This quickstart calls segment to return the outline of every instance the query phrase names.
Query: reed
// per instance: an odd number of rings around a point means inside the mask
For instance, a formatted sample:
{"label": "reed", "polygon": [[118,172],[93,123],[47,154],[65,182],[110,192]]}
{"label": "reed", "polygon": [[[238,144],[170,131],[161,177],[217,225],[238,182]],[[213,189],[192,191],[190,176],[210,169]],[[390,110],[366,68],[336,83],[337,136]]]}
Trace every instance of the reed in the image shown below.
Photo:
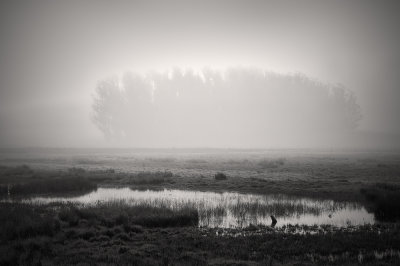
{"label": "reed", "polygon": [[31,180],[27,182],[23,183],[9,184],[0,186],[0,192],[2,196],[6,196],[8,194],[12,196],[17,195],[41,194],[54,193],[77,192],[88,192],[96,189],[97,185],[90,180],[86,178],[75,176],[65,176],[67,177],[55,178],[46,178],[38,180]]}

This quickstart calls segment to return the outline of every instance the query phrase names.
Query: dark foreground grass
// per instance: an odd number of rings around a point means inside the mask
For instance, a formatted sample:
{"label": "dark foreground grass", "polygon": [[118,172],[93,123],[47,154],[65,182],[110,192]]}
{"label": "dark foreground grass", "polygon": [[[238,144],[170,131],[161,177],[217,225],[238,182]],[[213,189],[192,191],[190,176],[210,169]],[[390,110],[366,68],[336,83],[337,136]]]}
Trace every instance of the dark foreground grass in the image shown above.
{"label": "dark foreground grass", "polygon": [[381,221],[387,221],[391,222],[400,220],[400,185],[382,183],[378,183],[373,186],[366,188],[362,189],[361,192],[369,203],[369,208],[374,212],[375,218]]}
{"label": "dark foreground grass", "polygon": [[23,204],[0,203],[0,234],[2,241],[6,241],[16,239],[23,239],[38,236],[53,236],[60,228],[60,224],[58,220],[54,218],[52,214],[43,207],[35,208],[29,205]]}
{"label": "dark foreground grass", "polygon": [[31,205],[22,203],[14,203],[2,202],[0,205],[0,232],[1,240],[8,240],[23,239],[38,236],[54,236],[61,229],[61,225],[68,227],[74,227],[83,224],[93,227],[112,227],[119,226],[123,227],[125,231],[136,230],[143,227],[150,228],[156,228],[193,226],[197,226],[198,222],[198,215],[196,210],[188,208],[177,210],[147,206],[129,206],[123,203],[101,204],[85,208],[71,204],[62,204],[57,203],[44,206]]}
{"label": "dark foreground grass", "polygon": [[120,225],[126,228],[132,225],[152,228],[157,227],[172,227],[193,226],[197,226],[199,219],[197,209],[185,208],[177,210],[173,210],[166,208],[155,207],[146,204],[134,206],[130,206],[122,201],[113,201],[115,202],[99,203],[93,206],[89,206],[84,208],[71,204],[61,205],[58,216],[61,220],[67,223],[71,226],[74,226],[78,224],[82,221],[90,223],[91,225],[108,226],[116,226]]}
{"label": "dark foreground grass", "polygon": [[174,211],[144,206],[136,207],[129,207],[121,203],[115,202],[111,204],[101,204],[88,208],[83,208],[69,204],[55,204],[43,206],[33,206],[15,203],[0,203],[0,265],[217,265],[359,265],[360,263],[368,265],[400,265],[400,227],[396,224],[390,224],[356,227],[351,230],[314,230],[308,227],[301,227],[302,234],[287,233],[287,230],[279,230],[266,227],[250,227],[243,230],[233,229],[216,229],[198,228],[195,223],[196,215],[189,210]]}

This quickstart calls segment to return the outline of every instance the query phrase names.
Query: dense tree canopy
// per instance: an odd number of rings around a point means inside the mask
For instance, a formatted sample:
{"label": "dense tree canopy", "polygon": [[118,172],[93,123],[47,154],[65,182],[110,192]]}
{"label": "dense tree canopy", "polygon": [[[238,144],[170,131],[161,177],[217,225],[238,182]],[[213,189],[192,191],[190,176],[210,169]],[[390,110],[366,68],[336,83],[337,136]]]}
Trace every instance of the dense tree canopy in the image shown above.
{"label": "dense tree canopy", "polygon": [[165,73],[153,72],[143,75],[127,73],[120,77],[113,77],[100,81],[97,86],[93,106],[95,123],[108,139],[135,146],[166,146],[171,147],[190,146],[194,147],[213,146],[236,146],[263,147],[277,144],[303,142],[307,140],[324,141],[332,136],[356,129],[361,118],[360,108],[353,93],[341,85],[324,84],[300,74],[292,75],[284,75],[253,69],[233,68],[223,72],[207,69],[196,73],[190,70],[175,69]]}

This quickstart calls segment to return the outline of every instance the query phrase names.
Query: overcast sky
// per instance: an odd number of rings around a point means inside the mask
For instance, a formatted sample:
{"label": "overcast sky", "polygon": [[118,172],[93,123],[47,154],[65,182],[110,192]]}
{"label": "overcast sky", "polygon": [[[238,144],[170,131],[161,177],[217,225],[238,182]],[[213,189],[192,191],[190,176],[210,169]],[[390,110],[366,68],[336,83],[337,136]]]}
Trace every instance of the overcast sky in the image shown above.
{"label": "overcast sky", "polygon": [[145,72],[152,69],[162,70],[175,66],[199,69],[206,66],[218,69],[234,66],[250,66],[282,73],[300,72],[328,83],[340,83],[355,93],[363,113],[359,130],[396,135],[400,135],[400,87],[400,73],[399,1],[319,1],[133,1],[30,1],[2,0],[0,6],[0,146],[47,146],[70,147],[103,145],[105,141],[101,133],[91,121],[93,94],[98,81],[111,75],[131,71]]}

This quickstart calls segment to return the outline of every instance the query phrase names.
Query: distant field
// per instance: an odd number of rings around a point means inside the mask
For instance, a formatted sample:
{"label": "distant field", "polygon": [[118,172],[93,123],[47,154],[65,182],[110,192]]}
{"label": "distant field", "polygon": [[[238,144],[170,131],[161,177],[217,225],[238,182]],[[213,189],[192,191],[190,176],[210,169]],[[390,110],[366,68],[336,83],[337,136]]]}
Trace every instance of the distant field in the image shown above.
{"label": "distant field", "polygon": [[[172,188],[209,191],[233,191],[259,193],[282,193],[316,197],[333,198],[339,200],[360,200],[360,189],[371,187],[377,183],[394,184],[400,184],[400,154],[389,152],[364,152],[304,150],[190,150],[102,149],[85,150],[81,149],[30,149],[26,150],[0,150],[0,166],[14,166],[27,165],[30,169],[34,169],[36,176],[44,175],[55,176],[63,174],[63,176],[78,175],[88,178],[100,186],[129,186],[139,188]],[[219,172],[224,173],[228,178],[224,180],[215,181],[214,175]],[[6,177],[2,176],[0,182],[4,183],[8,182]],[[164,177],[158,173],[168,173],[168,177]],[[16,183],[20,177],[12,178]]]}

